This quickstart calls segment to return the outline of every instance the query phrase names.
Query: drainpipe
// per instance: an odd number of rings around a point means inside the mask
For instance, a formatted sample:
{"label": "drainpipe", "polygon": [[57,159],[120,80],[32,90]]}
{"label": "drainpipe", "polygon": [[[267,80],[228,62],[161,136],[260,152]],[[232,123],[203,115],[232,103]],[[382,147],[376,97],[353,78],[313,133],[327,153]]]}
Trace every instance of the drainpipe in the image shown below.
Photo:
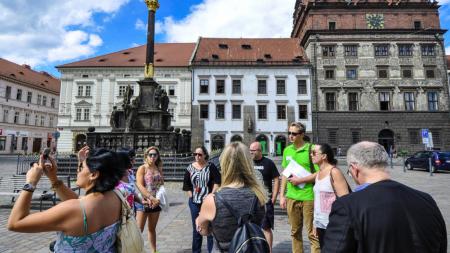
{"label": "drainpipe", "polygon": [[318,94],[319,90],[318,86],[317,67],[317,43],[319,39],[319,35],[317,33],[314,37],[313,50],[313,58],[314,63],[313,66],[313,70],[314,90],[315,92],[314,97],[315,111],[313,112],[313,116],[315,113],[315,122],[314,126],[315,130],[314,141],[315,143],[319,143],[319,125],[318,127],[319,118],[318,120],[319,115],[318,110],[319,112]]}

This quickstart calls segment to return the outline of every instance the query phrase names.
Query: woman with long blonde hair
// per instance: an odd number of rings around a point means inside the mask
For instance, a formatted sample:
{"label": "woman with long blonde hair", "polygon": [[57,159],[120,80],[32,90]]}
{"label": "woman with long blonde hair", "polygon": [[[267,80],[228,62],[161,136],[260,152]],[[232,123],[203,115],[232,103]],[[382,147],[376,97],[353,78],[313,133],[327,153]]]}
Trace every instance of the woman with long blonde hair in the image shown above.
{"label": "woman with long blonde hair", "polygon": [[162,162],[159,149],[153,146],[148,148],[144,154],[144,164],[139,167],[136,174],[136,184],[142,196],[143,205],[136,204],[136,220],[142,232],[146,223],[148,220],[148,234],[151,251],[153,253],[157,252],[156,249],[156,227],[161,209],[160,204],[160,200],[155,196],[159,189],[164,183],[162,171]]}
{"label": "woman with long blonde hair", "polygon": [[208,195],[203,202],[199,216],[196,221],[198,232],[203,235],[207,235],[212,232],[217,242],[216,246],[223,252],[227,252],[233,236],[238,227],[237,220],[233,215],[226,207],[224,202],[228,203],[240,215],[248,214],[254,204],[257,206],[252,214],[251,222],[260,225],[264,215],[264,206],[267,200],[262,187],[256,177],[254,173],[252,158],[248,148],[240,142],[234,142],[226,146],[220,157],[220,162],[222,175],[221,186],[216,193]]}

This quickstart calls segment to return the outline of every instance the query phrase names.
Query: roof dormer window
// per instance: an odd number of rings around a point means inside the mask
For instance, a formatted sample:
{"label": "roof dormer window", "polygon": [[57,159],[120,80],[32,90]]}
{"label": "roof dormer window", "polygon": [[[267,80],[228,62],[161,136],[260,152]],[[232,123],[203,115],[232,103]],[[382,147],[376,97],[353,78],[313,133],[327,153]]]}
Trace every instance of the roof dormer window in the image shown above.
{"label": "roof dormer window", "polygon": [[247,44],[243,44],[241,45],[242,49],[244,49],[248,50],[252,49],[251,45]]}
{"label": "roof dormer window", "polygon": [[226,44],[219,44],[219,48],[224,49],[228,49],[228,45]]}

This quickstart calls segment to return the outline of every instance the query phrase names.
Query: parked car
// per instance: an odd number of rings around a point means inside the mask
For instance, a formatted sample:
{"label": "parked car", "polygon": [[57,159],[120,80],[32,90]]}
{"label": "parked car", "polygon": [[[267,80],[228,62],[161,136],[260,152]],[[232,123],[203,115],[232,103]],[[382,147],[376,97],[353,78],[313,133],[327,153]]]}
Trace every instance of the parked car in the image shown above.
{"label": "parked car", "polygon": [[420,151],[405,160],[405,165],[409,171],[415,168],[421,168],[430,171],[429,159],[431,156],[431,170],[434,172],[438,170],[445,170],[450,171],[450,152],[446,151]]}

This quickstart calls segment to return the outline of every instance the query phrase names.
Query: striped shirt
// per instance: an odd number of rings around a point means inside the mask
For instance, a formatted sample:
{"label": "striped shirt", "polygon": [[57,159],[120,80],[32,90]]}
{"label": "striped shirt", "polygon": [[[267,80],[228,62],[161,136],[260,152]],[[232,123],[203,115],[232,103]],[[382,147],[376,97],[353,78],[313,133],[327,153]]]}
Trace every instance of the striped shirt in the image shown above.
{"label": "striped shirt", "polygon": [[213,188],[214,184],[220,184],[221,179],[220,174],[214,164],[209,163],[201,169],[197,169],[191,164],[187,167],[184,178],[183,187],[183,191],[192,191],[192,199],[193,203],[201,204],[206,196],[211,193]]}

